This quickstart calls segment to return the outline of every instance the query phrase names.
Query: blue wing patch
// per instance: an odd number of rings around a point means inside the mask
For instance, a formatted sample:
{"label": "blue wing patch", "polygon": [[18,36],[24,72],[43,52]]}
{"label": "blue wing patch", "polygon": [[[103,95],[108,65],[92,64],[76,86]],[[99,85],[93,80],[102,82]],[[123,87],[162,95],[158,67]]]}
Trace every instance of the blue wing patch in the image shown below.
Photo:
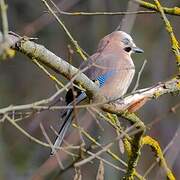
{"label": "blue wing patch", "polygon": [[99,84],[99,87],[102,87],[111,76],[113,75],[114,71],[109,71],[105,73],[99,76],[98,76],[96,80],[98,80]]}

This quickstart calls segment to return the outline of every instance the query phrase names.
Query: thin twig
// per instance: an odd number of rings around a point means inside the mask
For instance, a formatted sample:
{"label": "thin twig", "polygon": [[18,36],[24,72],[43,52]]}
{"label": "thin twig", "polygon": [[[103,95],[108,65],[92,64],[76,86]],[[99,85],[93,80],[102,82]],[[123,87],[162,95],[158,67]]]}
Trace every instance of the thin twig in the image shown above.
{"label": "thin twig", "polygon": [[8,25],[7,10],[7,5],[6,5],[4,0],[0,0],[0,5],[1,13],[2,23],[3,33],[3,37],[4,39],[3,40],[5,41],[8,35]]}
{"label": "thin twig", "polygon": [[[86,135],[86,139],[87,138],[93,143],[102,149],[103,149],[102,145],[99,143],[89,134],[82,128],[81,127],[76,125],[77,124],[73,124],[74,127],[79,129],[79,132],[80,130],[85,137]],[[118,161],[125,166],[127,166],[127,164],[122,160],[114,153],[109,149],[107,149],[107,152],[110,156]]]}
{"label": "thin twig", "polygon": [[[5,119],[6,119],[15,127],[24,135],[34,142],[45,147],[51,148],[52,147],[48,144],[39,140],[36,138],[32,136],[28,133],[22,128],[13,120],[7,115],[6,114],[4,115]],[[60,148],[56,148],[59,149],[70,155],[76,156],[74,155],[76,154],[71,153],[66,150],[66,148],[64,148],[58,147]]]}
{"label": "thin twig", "polygon": [[[54,150],[55,152],[55,149],[52,143],[45,130],[43,125],[42,124],[41,122],[40,124],[40,128],[45,138],[50,146],[53,152]],[[58,153],[55,153],[55,156],[59,165],[61,169],[64,169],[64,167],[61,161],[59,155],[58,157]]]}
{"label": "thin twig", "polygon": [[68,12],[60,10],[60,11],[54,13],[58,13],[63,15],[74,16],[96,16],[107,15],[114,16],[121,15],[125,15],[140,14],[152,14],[157,13],[157,11],[151,10],[147,11],[149,10],[143,11],[134,11],[118,12]]}
{"label": "thin twig", "polygon": [[[75,163],[74,166],[77,167],[81,166],[89,162],[90,161],[91,161],[95,158],[108,150],[114,143],[114,141],[104,146],[101,150],[85,159]],[[135,128],[136,125],[134,125],[130,127],[124,131],[125,132],[121,134],[115,138],[115,141],[119,140],[119,139],[124,137],[124,134],[129,132],[130,131],[134,128]],[[136,131],[131,132],[133,133],[129,133],[132,135],[132,134],[136,134],[138,131],[138,130]]]}
{"label": "thin twig", "polygon": [[93,153],[89,151],[85,150],[86,153],[92,156],[93,156],[97,156],[95,157],[100,160],[114,168],[123,172],[127,171],[126,170],[117,166],[106,160],[96,154],[96,155],[94,154],[96,153]]}
{"label": "thin twig", "polygon": [[61,20],[56,14],[53,10],[49,5],[46,0],[41,0],[45,5],[47,8],[55,18],[60,25],[68,36],[73,44],[75,46],[76,50],[83,59],[84,60],[86,60],[87,59],[82,50],[81,49],[81,48],[78,43],[73,37],[70,33],[69,31]]}
{"label": "thin twig", "polygon": [[147,62],[147,60],[145,59],[141,67],[139,73],[138,71],[138,75],[137,78],[136,83],[132,91],[132,93],[136,91],[138,89],[141,76],[145,66]]}
{"label": "thin twig", "polygon": [[[46,68],[35,59],[32,59],[33,62],[41,69],[49,76],[51,80],[55,81],[55,83],[61,87],[64,87],[64,84],[61,82],[53,75],[49,72],[48,71]],[[67,90],[69,89],[65,88],[66,91],[69,91]]]}

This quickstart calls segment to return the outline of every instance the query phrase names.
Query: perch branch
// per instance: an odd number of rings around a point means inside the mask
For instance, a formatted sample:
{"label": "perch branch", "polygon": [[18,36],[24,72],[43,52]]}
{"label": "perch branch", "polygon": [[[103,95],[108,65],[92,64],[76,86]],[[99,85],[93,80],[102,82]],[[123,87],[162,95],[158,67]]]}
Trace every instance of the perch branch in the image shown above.
{"label": "perch branch", "polygon": [[[160,83],[152,87],[135,91],[135,92],[123,98],[116,99],[112,101],[108,100],[100,94],[98,92],[98,86],[94,83],[85,75],[78,69],[68,63],[61,58],[57,56],[43,46],[31,41],[26,38],[20,38],[13,35],[9,35],[9,41],[14,44],[13,48],[18,51],[24,54],[32,59],[35,59],[40,62],[46,65],[57,72],[61,74],[68,79],[73,78],[71,79],[74,83],[79,85],[86,90],[87,95],[91,98],[95,98],[98,97],[98,102],[102,102],[100,103],[94,104],[96,106],[100,106],[100,108],[107,112],[119,115],[125,117],[129,115],[125,110],[133,111],[133,112],[137,110],[147,102],[148,100],[160,97],[161,95],[178,91],[180,91],[180,76],[178,75],[174,78],[173,78],[168,81]],[[41,101],[37,103],[33,103],[28,105],[15,106],[11,106],[6,108],[0,109],[0,113],[2,114],[8,111],[30,108],[40,109],[44,107],[37,107],[43,105],[48,102],[47,99]],[[91,103],[89,106],[94,106]],[[53,99],[55,95],[50,98]],[[54,107],[48,107],[50,109]],[[58,95],[58,91],[56,95]]]}

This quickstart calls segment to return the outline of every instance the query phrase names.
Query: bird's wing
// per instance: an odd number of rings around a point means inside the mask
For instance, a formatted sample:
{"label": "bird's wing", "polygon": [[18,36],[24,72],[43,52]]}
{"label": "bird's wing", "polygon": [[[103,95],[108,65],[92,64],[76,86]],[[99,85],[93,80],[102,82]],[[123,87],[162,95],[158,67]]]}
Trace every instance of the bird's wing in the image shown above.
{"label": "bird's wing", "polygon": [[82,72],[90,79],[93,80],[97,80],[98,78],[98,77],[102,76],[107,73],[106,72],[115,70],[117,67],[117,60],[113,54],[102,54],[98,52],[89,57],[89,59],[81,64],[80,69],[83,70],[83,69],[88,67],[89,68],[85,71]]}

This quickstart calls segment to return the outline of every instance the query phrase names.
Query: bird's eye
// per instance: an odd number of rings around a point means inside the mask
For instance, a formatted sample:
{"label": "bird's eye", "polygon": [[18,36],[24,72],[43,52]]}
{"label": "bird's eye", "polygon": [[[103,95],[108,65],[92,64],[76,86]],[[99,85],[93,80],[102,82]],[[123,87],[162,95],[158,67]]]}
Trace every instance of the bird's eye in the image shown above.
{"label": "bird's eye", "polygon": [[126,47],[124,49],[126,52],[130,52],[132,48],[130,47]]}
{"label": "bird's eye", "polygon": [[125,44],[123,45],[128,45],[130,42],[131,41],[127,38],[125,38],[121,41]]}

